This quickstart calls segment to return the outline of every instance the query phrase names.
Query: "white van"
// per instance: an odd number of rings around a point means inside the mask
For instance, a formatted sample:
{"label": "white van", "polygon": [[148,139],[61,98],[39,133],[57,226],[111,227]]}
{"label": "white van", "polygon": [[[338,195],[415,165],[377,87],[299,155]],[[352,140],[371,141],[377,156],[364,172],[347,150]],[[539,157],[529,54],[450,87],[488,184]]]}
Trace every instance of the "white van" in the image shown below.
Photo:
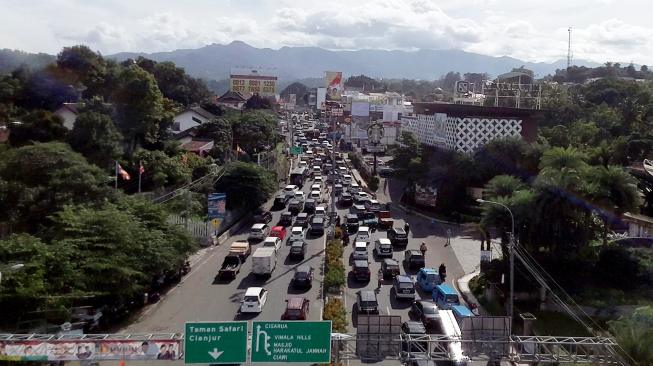
{"label": "white van", "polygon": [[352,182],[350,184],[349,191],[352,195],[353,194],[360,192],[361,189],[357,182]]}
{"label": "white van", "polygon": [[268,235],[270,231],[270,227],[266,224],[262,223],[257,223],[252,226],[250,230],[250,235],[249,233],[248,239],[255,240],[264,240]]}
{"label": "white van", "polygon": [[358,230],[356,236],[356,241],[359,242],[363,242],[370,243],[370,228],[366,226],[360,226]]}
{"label": "white van", "polygon": [[346,185],[350,185],[352,182],[352,176],[348,174],[344,174],[343,177],[343,183]]}
{"label": "white van", "polygon": [[309,198],[313,199],[317,202],[321,202],[321,194],[319,190],[313,190],[315,191],[311,191],[309,195]]}

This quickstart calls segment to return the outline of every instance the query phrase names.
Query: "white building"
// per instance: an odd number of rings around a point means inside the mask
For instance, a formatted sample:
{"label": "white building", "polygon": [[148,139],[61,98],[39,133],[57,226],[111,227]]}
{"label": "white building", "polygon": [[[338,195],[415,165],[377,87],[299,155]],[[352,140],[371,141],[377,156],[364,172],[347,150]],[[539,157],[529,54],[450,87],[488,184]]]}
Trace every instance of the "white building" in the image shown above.
{"label": "white building", "polygon": [[208,122],[217,117],[217,116],[198,106],[196,106],[185,110],[179,114],[174,117],[172,129],[173,133],[177,133],[182,132],[191,128],[202,124]]}
{"label": "white building", "polygon": [[63,103],[58,109],[54,111],[54,115],[58,116],[63,119],[63,124],[68,130],[72,130],[78,114],[78,108],[83,106],[83,103]]}

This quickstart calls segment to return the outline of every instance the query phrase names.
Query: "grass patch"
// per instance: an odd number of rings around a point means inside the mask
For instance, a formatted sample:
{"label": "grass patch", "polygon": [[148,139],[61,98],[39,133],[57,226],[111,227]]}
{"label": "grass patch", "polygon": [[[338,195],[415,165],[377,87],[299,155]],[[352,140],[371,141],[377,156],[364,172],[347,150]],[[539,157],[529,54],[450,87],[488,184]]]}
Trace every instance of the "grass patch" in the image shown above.
{"label": "grass patch", "polygon": [[498,295],[493,301],[489,301],[485,296],[485,291],[487,284],[484,274],[482,274],[472,278],[469,283],[470,290],[479,302],[482,307],[491,315],[501,316],[505,315],[505,310],[500,303],[498,299]]}
{"label": "grass patch", "polygon": [[537,319],[534,324],[535,334],[553,334],[561,336],[566,336],[587,337],[591,335],[583,326],[577,323],[574,319],[563,313],[548,311],[534,311],[533,313]]}

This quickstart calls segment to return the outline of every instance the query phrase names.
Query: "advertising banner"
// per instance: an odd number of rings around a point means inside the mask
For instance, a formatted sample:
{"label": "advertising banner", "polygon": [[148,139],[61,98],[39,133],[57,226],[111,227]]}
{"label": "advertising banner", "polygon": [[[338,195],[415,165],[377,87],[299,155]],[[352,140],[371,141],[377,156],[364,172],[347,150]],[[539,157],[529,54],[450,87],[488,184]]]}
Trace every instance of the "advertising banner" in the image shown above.
{"label": "advertising banner", "polygon": [[225,217],[226,197],[226,193],[211,193],[208,197],[208,219],[210,220],[215,219],[219,219],[223,220]]}
{"label": "advertising banner", "polygon": [[0,341],[0,360],[9,361],[63,361],[86,360],[174,360],[180,358],[180,340],[149,340],[145,341],[139,340],[123,341],[91,340],[67,340],[61,341],[53,340],[51,341]]}
{"label": "advertising banner", "polygon": [[340,101],[341,99],[343,88],[342,76],[342,72],[326,71],[325,74],[326,98],[327,101]]}
{"label": "advertising banner", "polygon": [[367,117],[369,116],[370,106],[369,102],[352,102],[351,113],[352,116],[356,116]]}

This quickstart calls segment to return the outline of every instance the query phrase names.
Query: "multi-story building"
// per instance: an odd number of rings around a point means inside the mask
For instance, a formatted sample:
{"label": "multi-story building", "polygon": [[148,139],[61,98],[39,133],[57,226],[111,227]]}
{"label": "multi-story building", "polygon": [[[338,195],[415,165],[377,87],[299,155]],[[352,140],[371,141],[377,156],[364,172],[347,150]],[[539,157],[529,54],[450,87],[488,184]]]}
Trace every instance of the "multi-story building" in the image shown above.
{"label": "multi-story building", "polygon": [[401,116],[401,131],[407,131],[413,133],[423,145],[469,153],[495,139],[518,136],[527,141],[535,141],[537,133],[537,125],[534,116],[538,110],[497,107],[490,107],[440,103],[413,103],[414,113]]}

